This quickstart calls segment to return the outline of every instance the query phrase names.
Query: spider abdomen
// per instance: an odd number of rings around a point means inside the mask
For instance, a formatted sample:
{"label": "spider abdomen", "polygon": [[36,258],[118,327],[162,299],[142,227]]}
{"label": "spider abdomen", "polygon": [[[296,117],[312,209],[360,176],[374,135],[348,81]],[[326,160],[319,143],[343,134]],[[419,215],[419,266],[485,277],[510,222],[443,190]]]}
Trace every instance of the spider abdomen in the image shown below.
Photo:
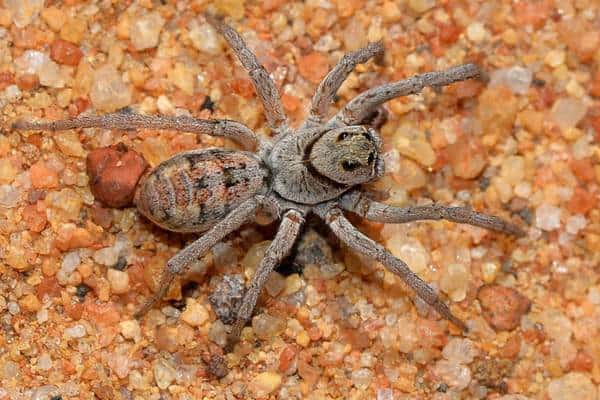
{"label": "spider abdomen", "polygon": [[269,173],[257,157],[250,153],[219,149],[209,149],[207,150],[194,150],[178,154],[158,165],[145,176],[141,180],[135,195],[135,203],[140,212],[152,222],[165,229],[176,232],[203,232],[225,217],[229,212],[257,193],[263,188]]}

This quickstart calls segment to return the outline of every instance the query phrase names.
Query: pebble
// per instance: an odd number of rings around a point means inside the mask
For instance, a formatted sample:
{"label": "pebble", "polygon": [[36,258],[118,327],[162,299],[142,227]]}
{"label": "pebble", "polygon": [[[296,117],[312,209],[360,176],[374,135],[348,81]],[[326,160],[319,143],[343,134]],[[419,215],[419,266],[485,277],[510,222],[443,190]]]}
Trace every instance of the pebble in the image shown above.
{"label": "pebble", "polygon": [[50,168],[48,164],[41,160],[40,160],[33,164],[32,164],[29,170],[32,186],[37,189],[50,189],[57,188],[59,184],[59,180],[58,173],[54,170]]}
{"label": "pebble", "polygon": [[547,389],[548,395],[551,400],[571,400],[596,399],[597,393],[597,388],[591,381],[589,377],[585,374],[577,372],[571,372],[557,379],[552,380],[549,384]]}
{"label": "pebble", "polygon": [[329,71],[329,62],[327,57],[323,53],[317,52],[313,52],[299,58],[297,63],[299,74],[313,84],[318,84],[321,80]]}
{"label": "pebble", "polygon": [[189,325],[195,327],[203,325],[209,320],[209,313],[207,309],[201,304],[192,298],[188,298],[187,301],[185,310],[181,314],[180,318]]}
{"label": "pebble", "polygon": [[77,66],[83,54],[79,47],[70,42],[61,39],[57,39],[52,42],[50,49],[50,58],[60,64],[72,66]]}
{"label": "pebble", "polygon": [[512,330],[518,327],[522,316],[529,311],[531,304],[530,300],[514,289],[496,284],[482,286],[479,290],[477,296],[482,308],[484,317],[489,324],[496,330]]}
{"label": "pebble", "polygon": [[418,239],[401,235],[392,235],[386,242],[386,246],[392,254],[407,263],[411,270],[417,274],[421,274],[425,272],[428,267],[430,260],[430,255]]}
{"label": "pebble", "polygon": [[412,11],[413,11],[420,14],[425,12],[429,10],[435,6],[437,1],[433,0],[409,0],[408,5]]}
{"label": "pebble", "polygon": [[4,6],[12,13],[12,19],[17,28],[23,28],[30,24],[38,15],[44,7],[44,0],[4,0]]}
{"label": "pebble", "polygon": [[262,313],[252,318],[252,327],[254,332],[259,339],[264,340],[269,340],[276,336],[280,335],[285,329],[287,325],[285,320],[281,318],[275,317],[265,313]]}
{"label": "pebble", "polygon": [[97,250],[93,255],[94,262],[110,267],[114,266],[118,263],[119,259],[123,259],[127,260],[130,256],[133,249],[133,245],[126,235],[122,234],[118,234],[115,241],[112,246],[107,247]]}
{"label": "pebble", "polygon": [[107,279],[109,282],[112,294],[123,294],[128,293],[130,289],[129,286],[129,275],[126,271],[122,271],[115,269],[110,268],[107,272]]}
{"label": "pebble", "polygon": [[472,137],[463,137],[460,140],[448,147],[448,151],[450,163],[453,172],[456,177],[463,179],[473,179],[480,175],[486,166],[488,162],[484,149],[479,141]]}
{"label": "pebble", "polygon": [[474,22],[467,26],[466,33],[468,39],[475,43],[482,42],[488,36],[488,32],[482,22]]}
{"label": "pebble", "polygon": [[90,188],[95,198],[109,207],[118,208],[130,206],[133,202],[133,199],[138,182],[148,165],[142,156],[138,153],[129,149],[124,144],[118,144],[107,147],[96,149],[89,153],[86,160],[87,172],[90,182]]}
{"label": "pebble", "polygon": [[226,326],[219,320],[215,320],[211,325],[208,332],[208,336],[209,340],[210,340],[216,344],[221,347],[225,346],[227,342],[227,333]]}
{"label": "pebble", "polygon": [[443,382],[456,391],[460,391],[468,387],[468,386],[471,381],[471,372],[468,367],[457,363],[446,360],[438,360],[433,368],[433,373]]}
{"label": "pebble", "polygon": [[489,86],[506,85],[514,94],[526,94],[533,80],[533,72],[527,68],[519,66],[515,66],[508,68],[495,70],[491,73]]}
{"label": "pebble", "polygon": [[72,338],[81,338],[86,336],[86,330],[84,326],[80,324],[77,324],[73,326],[68,328],[64,329],[64,334],[67,339]]}
{"label": "pebble", "polygon": [[193,46],[198,50],[204,53],[212,55],[217,55],[221,53],[221,47],[218,34],[212,25],[205,23],[201,23],[196,19],[192,19],[188,24],[189,33],[188,34]]}
{"label": "pebble", "polygon": [[587,107],[581,100],[573,98],[559,98],[552,107],[550,114],[553,121],[563,130],[575,127],[583,118],[587,112]]}
{"label": "pebble", "polygon": [[82,158],[86,156],[87,152],[83,148],[81,143],[79,139],[79,135],[74,131],[69,131],[65,132],[62,132],[54,135],[53,138],[58,147],[64,155],[75,157]]}
{"label": "pebble", "polygon": [[19,74],[34,74],[38,76],[41,85],[56,88],[61,88],[65,86],[66,82],[66,78],[58,65],[46,54],[35,50],[26,50],[20,57],[15,60],[15,66]]}
{"label": "pebble", "polygon": [[168,388],[176,378],[176,371],[174,367],[167,361],[163,359],[159,359],[154,363],[153,370],[154,378],[158,387],[164,390]]}
{"label": "pebble", "polygon": [[376,396],[376,400],[394,400],[393,394],[393,390],[389,388],[386,388],[382,389],[377,389]]}
{"label": "pebble", "polygon": [[221,0],[215,3],[215,6],[220,12],[229,16],[236,20],[240,19],[244,16],[245,4],[245,0]]}
{"label": "pebble", "polygon": [[138,321],[134,319],[132,320],[120,321],[119,326],[120,332],[123,337],[127,339],[131,339],[137,342],[141,339],[141,329]]}
{"label": "pebble", "polygon": [[448,295],[452,301],[457,302],[461,301],[465,299],[470,279],[470,270],[464,264],[458,263],[448,264],[440,280],[440,289]]}
{"label": "pebble", "polygon": [[562,211],[560,208],[546,203],[542,203],[541,205],[536,208],[535,217],[535,225],[539,228],[546,231],[551,231],[560,228],[561,224],[561,215]]}
{"label": "pebble", "polygon": [[580,230],[584,229],[587,225],[587,221],[584,216],[580,214],[576,214],[569,217],[566,222],[565,226],[566,230],[569,234],[576,235]]}
{"label": "pebble", "polygon": [[236,320],[237,312],[240,306],[245,292],[244,281],[241,275],[223,275],[218,284],[214,286],[213,291],[209,297],[209,301],[215,313],[224,324],[231,324]]}
{"label": "pebble", "polygon": [[30,313],[34,313],[40,310],[41,308],[41,303],[35,294],[28,294],[21,298],[19,302],[21,308],[26,312]]}
{"label": "pebble", "polygon": [[21,199],[21,193],[17,188],[10,184],[4,184],[0,186],[0,206],[7,208],[12,208],[16,207],[19,203]]}
{"label": "pebble", "polygon": [[93,106],[100,112],[112,112],[130,105],[132,100],[132,94],[130,86],[123,81],[121,76],[114,66],[106,64],[94,72],[92,84],[89,95]]}
{"label": "pebble", "polygon": [[39,357],[37,361],[37,367],[38,369],[46,371],[51,369],[53,365],[53,362],[51,356],[47,353],[42,353]]}
{"label": "pebble", "polygon": [[277,390],[281,386],[282,382],[282,376],[275,372],[264,372],[256,375],[250,382],[249,388],[253,394],[257,397],[263,397],[267,396]]}
{"label": "pebble", "polygon": [[445,346],[442,352],[443,357],[447,360],[453,363],[464,364],[470,364],[478,354],[479,352],[475,346],[474,342],[469,339],[455,338],[451,338]]}
{"label": "pebble", "polygon": [[350,377],[353,384],[357,389],[361,390],[365,390],[369,388],[373,379],[373,373],[370,369],[364,368],[360,369],[352,372]]}
{"label": "pebble", "polygon": [[134,22],[130,25],[130,34],[129,36],[135,50],[139,51],[149,49],[157,46],[159,41],[160,33],[166,21],[156,12],[152,12],[142,16],[134,18]]}

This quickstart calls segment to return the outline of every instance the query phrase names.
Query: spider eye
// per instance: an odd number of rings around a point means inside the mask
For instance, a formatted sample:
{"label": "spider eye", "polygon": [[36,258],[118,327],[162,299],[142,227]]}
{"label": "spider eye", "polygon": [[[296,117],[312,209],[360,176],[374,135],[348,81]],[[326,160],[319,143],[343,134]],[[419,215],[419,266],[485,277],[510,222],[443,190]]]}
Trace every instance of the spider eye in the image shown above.
{"label": "spider eye", "polygon": [[353,171],[360,166],[360,165],[361,164],[356,161],[351,160],[347,160],[342,162],[342,168],[346,171],[351,172],[349,171]]}
{"label": "spider eye", "polygon": [[369,164],[369,165],[373,163],[375,156],[373,152],[371,152],[368,157],[367,163]]}
{"label": "spider eye", "polygon": [[348,132],[343,132],[339,134],[337,140],[340,141],[344,140],[349,136]]}

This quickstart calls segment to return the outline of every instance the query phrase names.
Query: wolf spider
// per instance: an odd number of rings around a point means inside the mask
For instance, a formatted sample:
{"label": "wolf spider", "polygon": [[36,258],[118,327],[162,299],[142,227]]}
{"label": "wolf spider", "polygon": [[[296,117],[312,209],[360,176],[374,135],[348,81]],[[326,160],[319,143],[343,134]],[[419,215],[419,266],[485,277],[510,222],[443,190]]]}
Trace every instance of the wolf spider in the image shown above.
{"label": "wolf spider", "polygon": [[170,259],[162,275],[159,288],[135,315],[142,316],[164,295],[177,274],[181,274],[192,261],[201,257],[226,236],[253,218],[258,208],[267,209],[282,220],[274,239],[268,247],[245,294],[229,336],[229,350],[239,339],[241,331],[251,316],[262,288],[271,272],[290,252],[309,213],[317,214],[346,246],[379,262],[399,277],[421,298],[445,318],[464,330],[467,325],[455,316],[429,285],[410,270],[406,263],[394,256],[383,247],[357,230],[345,216],[343,211],[351,212],[369,220],[387,223],[403,223],[421,220],[445,220],[473,225],[517,236],[524,235],[519,227],[500,218],[476,212],[467,207],[452,207],[435,204],[399,208],[374,201],[366,195],[360,185],[380,178],[384,172],[384,163],[381,157],[381,137],[369,122],[382,104],[397,97],[418,93],[426,87],[440,88],[458,81],[479,77],[480,71],[476,65],[465,64],[439,72],[430,72],[370,89],[356,96],[331,118],[327,119],[328,109],[342,83],[356,66],[384,53],[384,45],[379,41],[345,55],[320,83],[312,100],[309,116],[299,129],[290,129],[276,85],[237,32],[218,17],[205,16],[224,38],[248,73],[263,105],[267,124],[273,134],[272,138],[260,137],[243,124],[229,120],[203,120],[185,116],[154,116],[120,112],[99,116],[81,116],[74,119],[43,123],[19,121],[12,126],[16,129],[37,129],[58,130],[89,127],[116,129],[170,129],[231,138],[250,148],[256,148],[255,152],[218,149],[205,149],[183,152],[163,162],[141,178],[136,190],[134,202],[139,211],[152,222],[169,231],[205,233]]}

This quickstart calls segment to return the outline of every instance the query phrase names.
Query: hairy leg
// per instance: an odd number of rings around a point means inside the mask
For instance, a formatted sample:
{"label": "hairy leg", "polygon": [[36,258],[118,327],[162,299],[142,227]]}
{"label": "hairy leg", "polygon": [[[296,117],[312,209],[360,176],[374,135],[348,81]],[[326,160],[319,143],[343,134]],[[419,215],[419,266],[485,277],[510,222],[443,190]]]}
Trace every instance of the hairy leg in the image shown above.
{"label": "hairy leg", "polygon": [[370,44],[365,47],[350,53],[345,54],[335,67],[329,72],[319,85],[312,100],[310,111],[307,121],[305,122],[305,126],[310,126],[320,124],[323,118],[325,118],[330,105],[333,101],[336,94],[342,84],[357,65],[367,62],[371,58],[377,56],[382,55],[384,51],[383,42],[379,41]]}
{"label": "hairy leg", "polygon": [[287,118],[284,112],[279,92],[274,83],[265,69],[259,62],[255,55],[248,47],[240,35],[230,26],[224,22],[221,18],[209,15],[206,15],[207,21],[222,35],[234,52],[243,66],[248,72],[257,93],[260,98],[264,108],[268,125],[276,134],[283,133],[287,127]]}
{"label": "hairy leg", "polygon": [[335,126],[354,125],[361,124],[364,119],[373,113],[378,106],[394,98],[418,93],[426,87],[442,87],[456,82],[478,77],[481,74],[479,68],[473,64],[467,64],[455,67],[443,71],[426,73],[403,80],[376,87],[362,93],[349,102],[329,123]]}
{"label": "hairy leg", "polygon": [[468,224],[495,231],[520,237],[524,236],[525,232],[518,226],[498,217],[484,214],[476,212],[467,207],[452,207],[435,204],[420,206],[414,206],[402,208],[388,205],[371,200],[359,192],[352,192],[343,196],[340,202],[340,206],[344,209],[357,214],[369,220],[388,223],[403,223],[422,220],[437,220],[444,219],[454,222]]}
{"label": "hairy leg", "polygon": [[431,287],[417,275],[409,269],[406,263],[392,255],[381,245],[366,236],[359,231],[348,221],[339,208],[325,206],[315,207],[315,212],[328,224],[336,236],[349,247],[353,250],[376,260],[402,279],[419,297],[431,306],[443,317],[462,329],[467,330],[466,325],[458,317],[454,316],[446,304],[442,301]]}
{"label": "hairy leg", "polygon": [[264,256],[257,269],[250,285],[244,297],[237,315],[237,319],[228,338],[227,351],[231,351],[233,347],[238,341],[242,330],[248,320],[251,316],[256,304],[259,295],[268,277],[275,267],[288,255],[294,244],[300,232],[304,219],[302,213],[296,210],[290,210],[283,216],[281,224],[274,239],[267,249]]}
{"label": "hairy leg", "polygon": [[174,116],[145,115],[129,112],[117,112],[98,116],[82,116],[72,119],[44,122],[37,122],[18,120],[12,124],[12,129],[19,130],[49,130],[53,131],[82,128],[99,127],[97,128],[128,130],[133,129],[162,129],[196,133],[224,137],[235,140],[247,148],[255,148],[259,143],[259,139],[249,128],[239,122],[228,120],[205,120],[184,116],[172,117]]}
{"label": "hairy leg", "polygon": [[190,263],[206,254],[214,245],[220,241],[227,235],[237,229],[242,225],[252,219],[259,204],[259,200],[256,197],[248,200],[232,211],[222,220],[209,230],[205,234],[173,256],[167,263],[166,267],[162,275],[158,290],[154,294],[149,297],[139,310],[135,314],[136,319],[147,313],[154,305],[158,301],[165,295],[170,285],[177,274],[182,274]]}

